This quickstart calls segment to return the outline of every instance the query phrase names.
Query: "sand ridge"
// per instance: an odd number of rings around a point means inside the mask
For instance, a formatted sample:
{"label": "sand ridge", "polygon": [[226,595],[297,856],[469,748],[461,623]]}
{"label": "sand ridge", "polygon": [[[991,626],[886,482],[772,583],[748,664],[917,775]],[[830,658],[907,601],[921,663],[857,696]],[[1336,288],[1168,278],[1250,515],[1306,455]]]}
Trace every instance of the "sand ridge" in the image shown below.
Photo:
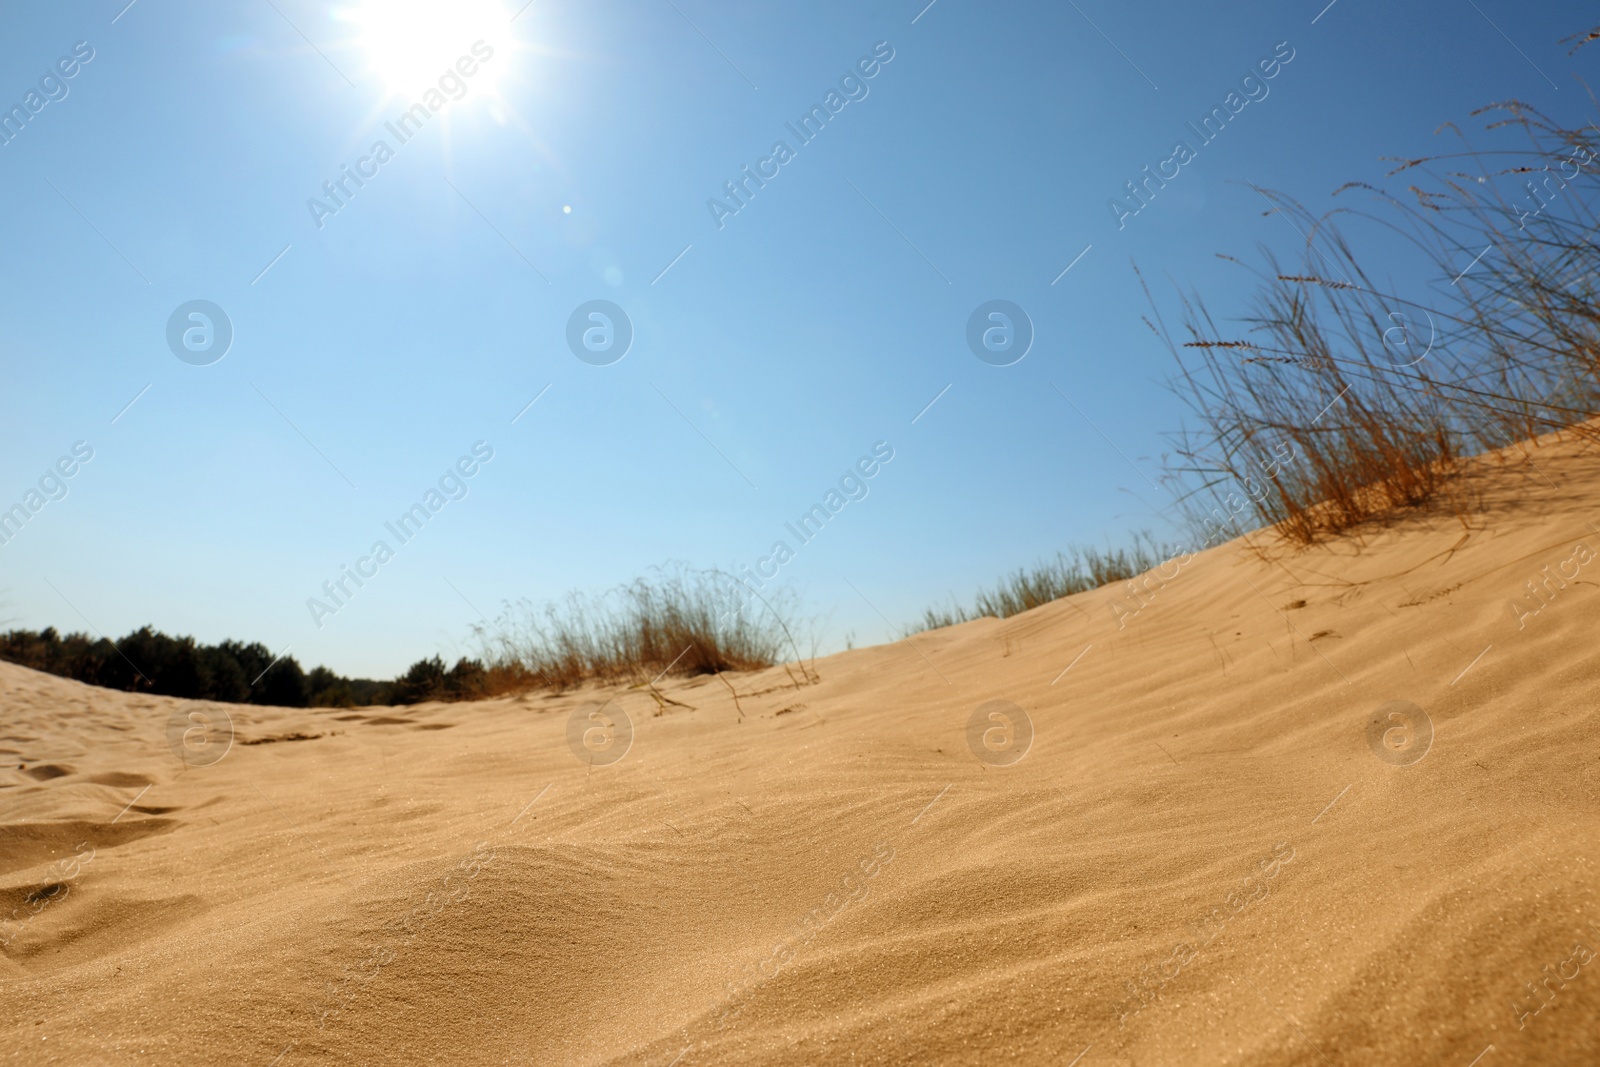
{"label": "sand ridge", "polygon": [[[0,1057],[14,1063],[417,1063],[631,1065],[878,1063],[1291,1064],[1600,1062],[1600,946],[1596,579],[1590,567],[1543,591],[1581,543],[1600,549],[1600,455],[1551,439],[1527,463],[1515,451],[1480,464],[1486,514],[1468,525],[1435,511],[1306,551],[1238,540],[1204,552],[1119,627],[1113,588],[817,661],[819,683],[797,688],[780,668],[720,680],[662,680],[670,705],[624,687],[462,704],[343,711],[209,705],[99,690],[0,663]],[[232,744],[216,762],[181,759],[169,741],[174,722],[232,722]],[[631,723],[631,744],[617,761],[569,740],[618,719]]]}

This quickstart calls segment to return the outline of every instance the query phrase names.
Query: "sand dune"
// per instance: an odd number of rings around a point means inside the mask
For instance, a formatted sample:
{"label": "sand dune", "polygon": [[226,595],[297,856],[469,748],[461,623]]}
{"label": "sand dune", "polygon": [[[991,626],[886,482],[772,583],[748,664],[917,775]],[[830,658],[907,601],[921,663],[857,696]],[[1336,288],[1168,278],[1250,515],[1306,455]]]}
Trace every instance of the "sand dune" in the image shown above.
{"label": "sand dune", "polygon": [[[1579,1064],[1600,1062],[1600,723],[1599,562],[1579,563],[1578,544],[1600,549],[1600,456],[1567,442],[1480,465],[1486,513],[1467,528],[1449,514],[1426,514],[1305,552],[1235,541],[1204,553],[1118,627],[1112,589],[818,661],[819,683],[796,689],[782,670],[732,677],[740,702],[715,678],[662,682],[666,710],[639,688],[356,712],[211,706],[104,691],[0,664],[0,1043],[5,1062],[33,1064],[823,1064]],[[631,748],[599,748],[607,726],[587,713],[608,700],[632,721]],[[973,713],[991,700],[1019,706],[1010,724]],[[1416,706],[1411,724],[1388,718],[1394,700]],[[1530,600],[1524,584],[1568,576]]]}

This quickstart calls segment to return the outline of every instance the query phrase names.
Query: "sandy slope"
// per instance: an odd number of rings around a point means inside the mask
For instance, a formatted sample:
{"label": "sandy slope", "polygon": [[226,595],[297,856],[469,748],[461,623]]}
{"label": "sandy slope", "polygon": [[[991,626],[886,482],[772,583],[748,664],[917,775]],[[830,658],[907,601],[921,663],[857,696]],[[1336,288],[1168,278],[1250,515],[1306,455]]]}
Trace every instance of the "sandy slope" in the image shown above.
{"label": "sandy slope", "polygon": [[[1600,1062],[1600,927],[1598,561],[1523,620],[1506,603],[1581,542],[1600,550],[1600,457],[1556,444],[1484,474],[1488,515],[1469,532],[1447,515],[1424,516],[1312,551],[1253,554],[1236,541],[1195,559],[1119,630],[1103,589],[1003,622],[987,620],[817,662],[821,683],[795,690],[782,670],[735,678],[744,718],[717,679],[665,682],[666,714],[642,690],[356,712],[231,708],[236,741],[219,763],[187,767],[168,744],[168,721],[184,702],[100,691],[0,664],[0,920],[0,1055],[15,1063],[436,1063],[638,1064],[997,1063],[1104,1064],[1575,1064]],[[566,741],[571,711],[609,697],[632,717],[632,750],[611,766],[582,763]],[[973,709],[995,698],[1020,704],[1034,724],[1031,750],[1009,767],[978,759],[966,738]],[[1432,721],[1432,748],[1375,756],[1367,725],[1390,700],[1414,701]],[[1549,977],[1541,1001],[1525,984]]]}

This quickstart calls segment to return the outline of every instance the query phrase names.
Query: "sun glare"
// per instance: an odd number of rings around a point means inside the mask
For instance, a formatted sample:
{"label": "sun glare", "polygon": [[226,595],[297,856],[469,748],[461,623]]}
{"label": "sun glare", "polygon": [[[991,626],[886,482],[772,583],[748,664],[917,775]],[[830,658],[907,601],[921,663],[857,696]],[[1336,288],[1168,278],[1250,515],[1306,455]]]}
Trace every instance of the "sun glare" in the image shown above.
{"label": "sun glare", "polygon": [[[355,42],[371,71],[381,78],[390,95],[415,96],[450,74],[462,57],[473,57],[473,44],[482,40],[491,52],[508,19],[502,4],[491,0],[362,0],[339,15],[355,28]],[[502,64],[487,63],[475,71],[470,83],[474,89],[490,88]],[[481,59],[485,50],[481,45],[476,56]]]}

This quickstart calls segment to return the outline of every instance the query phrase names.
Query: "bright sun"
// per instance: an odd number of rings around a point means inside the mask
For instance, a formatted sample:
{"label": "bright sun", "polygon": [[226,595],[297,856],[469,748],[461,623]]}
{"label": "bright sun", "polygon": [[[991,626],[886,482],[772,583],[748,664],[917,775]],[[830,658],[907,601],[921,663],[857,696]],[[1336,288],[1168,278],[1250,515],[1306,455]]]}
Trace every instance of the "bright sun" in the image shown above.
{"label": "bright sun", "polygon": [[[361,0],[338,16],[354,26],[357,44],[371,70],[381,78],[392,95],[413,96],[434,83],[482,38],[492,44],[506,27],[507,17],[502,4],[491,0]],[[498,65],[490,63],[472,78],[473,89],[490,88]]]}

